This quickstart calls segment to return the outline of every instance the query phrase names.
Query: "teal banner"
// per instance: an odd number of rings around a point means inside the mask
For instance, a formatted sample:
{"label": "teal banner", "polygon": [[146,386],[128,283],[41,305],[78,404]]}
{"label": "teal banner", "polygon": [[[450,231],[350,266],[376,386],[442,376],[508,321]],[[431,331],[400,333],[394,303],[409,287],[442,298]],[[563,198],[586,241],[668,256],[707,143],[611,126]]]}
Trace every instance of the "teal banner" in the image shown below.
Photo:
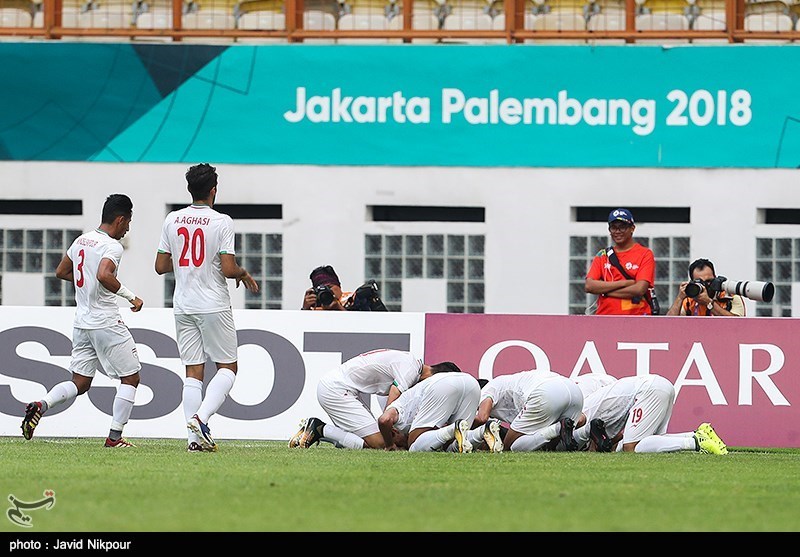
{"label": "teal banner", "polygon": [[800,48],[737,45],[672,47],[499,45],[495,46],[417,45],[149,45],[40,42],[36,43],[0,43],[0,103],[0,160],[35,160],[161,162],[212,161],[216,163],[435,166],[606,167],[799,167],[800,161],[800,77],[790,69],[800,67]]}

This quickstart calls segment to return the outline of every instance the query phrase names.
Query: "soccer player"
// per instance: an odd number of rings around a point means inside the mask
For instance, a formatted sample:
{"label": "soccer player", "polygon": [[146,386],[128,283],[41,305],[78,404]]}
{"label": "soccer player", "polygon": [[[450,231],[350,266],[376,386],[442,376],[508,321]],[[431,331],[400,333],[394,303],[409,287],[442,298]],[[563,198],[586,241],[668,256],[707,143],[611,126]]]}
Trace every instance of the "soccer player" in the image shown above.
{"label": "soccer player", "polygon": [[673,384],[668,379],[656,374],[621,378],[587,396],[583,410],[586,420],[586,425],[575,429],[573,436],[580,448],[601,452],[621,451],[641,453],[670,452],[688,450],[721,455],[728,454],[727,448],[709,423],[702,423],[695,431],[670,434],[666,433],[674,405],[675,391]]}
{"label": "soccer player", "polygon": [[462,371],[452,362],[444,362],[430,366],[409,352],[389,349],[377,349],[354,357],[329,372],[321,378],[317,386],[317,400],[334,423],[328,424],[315,417],[301,420],[300,430],[289,439],[289,448],[308,448],[322,440],[330,441],[344,448],[357,449],[369,448],[385,449],[386,445],[375,417],[370,409],[370,395],[386,396],[386,406],[392,403],[403,393],[419,382],[439,372]]}
{"label": "soccer player", "polygon": [[56,268],[56,277],[74,283],[76,308],[73,324],[73,344],[70,367],[72,379],[55,385],[41,400],[27,404],[21,428],[24,438],[30,440],[41,417],[50,409],[73,400],[89,390],[99,364],[107,377],[121,381],[114,399],[110,430],[103,446],[111,448],[126,448],[135,446],[122,437],[122,431],[133,409],[141,366],[133,337],[122,321],[116,297],[122,297],[130,303],[132,311],[139,312],[144,302],[118,280],[117,273],[123,252],[123,246],[119,241],[128,232],[132,218],[133,201],[125,194],[113,194],[108,197],[103,205],[101,223],[96,229],[80,235],[71,245]]}
{"label": "soccer player", "polygon": [[[173,304],[177,343],[186,374],[183,391],[183,409],[188,425],[188,452],[217,451],[208,424],[209,420],[220,408],[233,386],[237,372],[238,342],[226,279],[235,279],[237,289],[241,283],[252,292],[258,292],[259,285],[244,268],[238,265],[235,256],[234,231],[232,218],[213,209],[217,193],[218,177],[215,167],[205,163],[191,166],[186,173],[187,186],[193,204],[168,214],[163,224],[161,237],[155,262],[155,270],[159,275],[174,271],[175,285]],[[205,361],[209,358],[215,363],[217,371],[202,395]]]}
{"label": "soccer player", "polygon": [[[577,445],[572,438],[573,430],[576,425],[583,425],[582,418],[583,395],[578,385],[572,380],[555,372],[542,370],[528,370],[493,378],[482,388],[480,405],[474,423],[478,425],[487,424],[491,417],[509,423],[509,428],[503,439],[504,446],[510,451],[532,451],[549,449],[560,442],[568,450],[577,450]],[[477,427],[468,434],[470,442],[478,441],[481,437]]]}
{"label": "soccer player", "polygon": [[406,438],[403,444],[410,451],[438,451],[445,447],[455,447],[457,452],[466,453],[472,451],[472,445],[466,438],[466,432],[470,429],[477,410],[480,397],[480,386],[476,378],[466,373],[456,372],[438,373],[412,387],[387,406],[378,420],[379,428],[384,439],[387,450],[395,450],[399,448],[393,432],[396,431]]}

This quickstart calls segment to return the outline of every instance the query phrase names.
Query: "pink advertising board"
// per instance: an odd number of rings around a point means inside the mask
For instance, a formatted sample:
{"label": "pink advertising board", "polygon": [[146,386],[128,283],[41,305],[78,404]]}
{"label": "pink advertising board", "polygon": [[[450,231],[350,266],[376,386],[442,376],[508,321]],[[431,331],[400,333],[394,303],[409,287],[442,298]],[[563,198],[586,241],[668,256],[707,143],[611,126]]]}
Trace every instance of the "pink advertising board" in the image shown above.
{"label": "pink advertising board", "polygon": [[692,431],[703,421],[710,421],[728,445],[735,447],[800,447],[800,320],[791,318],[717,318],[596,316],[453,314],[427,314],[426,319],[425,360],[431,363],[450,359],[478,378],[488,378],[524,370],[548,368],[569,377],[592,372],[605,372],[618,378],[649,373],[662,374],[675,384],[678,394],[668,432]]}

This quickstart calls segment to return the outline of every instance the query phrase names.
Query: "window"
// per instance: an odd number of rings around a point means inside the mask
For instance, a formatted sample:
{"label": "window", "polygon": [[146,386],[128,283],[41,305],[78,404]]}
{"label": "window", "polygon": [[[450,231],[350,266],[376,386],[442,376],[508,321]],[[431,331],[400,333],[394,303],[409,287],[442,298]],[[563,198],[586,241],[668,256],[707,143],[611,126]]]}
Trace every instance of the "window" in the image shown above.
{"label": "window", "polygon": [[83,232],[79,230],[59,229],[0,229],[0,275],[4,272],[44,274],[44,300],[46,306],[74,306],[74,285],[55,277],[55,270],[69,246]]}
{"label": "window", "polygon": [[402,280],[408,278],[444,279],[446,283],[446,301],[448,313],[483,313],[485,302],[484,252],[485,240],[484,235],[454,234],[410,234],[406,235],[365,235],[365,278],[377,280],[383,302],[390,311],[400,311],[402,307]]}

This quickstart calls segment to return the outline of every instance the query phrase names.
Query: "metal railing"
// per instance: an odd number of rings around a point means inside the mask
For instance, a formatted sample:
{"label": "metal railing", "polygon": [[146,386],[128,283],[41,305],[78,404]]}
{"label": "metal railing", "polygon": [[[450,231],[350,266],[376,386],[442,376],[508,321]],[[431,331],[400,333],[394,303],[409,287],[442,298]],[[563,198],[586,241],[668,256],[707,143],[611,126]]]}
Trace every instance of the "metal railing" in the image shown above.
{"label": "metal railing", "polygon": [[[636,43],[642,40],[718,41],[722,43],[739,43],[747,41],[777,41],[790,42],[800,40],[800,26],[796,25],[800,11],[800,0],[783,0],[792,23],[791,29],[746,29],[745,16],[750,6],[777,2],[747,2],[743,0],[724,0],[724,29],[637,29],[636,19],[646,7],[646,0],[624,0],[624,26],[614,29],[578,29],[526,28],[526,18],[558,0],[540,0],[537,5],[529,0],[497,0],[495,10],[504,16],[504,26],[498,29],[448,29],[443,26],[444,16],[439,13],[440,25],[435,29],[416,29],[412,24],[415,7],[414,1],[405,1],[396,6],[396,14],[402,17],[402,24],[393,29],[304,29],[305,0],[286,0],[281,4],[285,25],[278,29],[205,28],[186,28],[183,24],[188,7],[184,0],[170,0],[172,23],[164,28],[144,28],[135,26],[135,18],[129,25],[116,27],[76,27],[63,25],[63,0],[43,0],[38,4],[24,0],[0,0],[0,6],[30,4],[40,14],[37,25],[15,26],[6,19],[0,29],[0,37],[6,40],[10,37],[55,40],[67,37],[76,38],[160,39],[179,42],[185,39],[229,39],[231,43],[239,39],[274,39],[291,43],[299,43],[312,39],[327,39],[334,42],[340,39],[384,39],[394,43],[409,43],[421,40],[429,42],[485,41],[510,44],[534,41],[551,41],[555,44],[615,40],[621,43]],[[696,0],[687,0],[686,18],[692,22],[692,6],[696,6]],[[586,20],[597,15],[583,7]],[[587,0],[584,6],[591,6],[596,0]],[[441,6],[446,6],[447,0],[437,0]],[[231,8],[236,12],[238,5]]]}

